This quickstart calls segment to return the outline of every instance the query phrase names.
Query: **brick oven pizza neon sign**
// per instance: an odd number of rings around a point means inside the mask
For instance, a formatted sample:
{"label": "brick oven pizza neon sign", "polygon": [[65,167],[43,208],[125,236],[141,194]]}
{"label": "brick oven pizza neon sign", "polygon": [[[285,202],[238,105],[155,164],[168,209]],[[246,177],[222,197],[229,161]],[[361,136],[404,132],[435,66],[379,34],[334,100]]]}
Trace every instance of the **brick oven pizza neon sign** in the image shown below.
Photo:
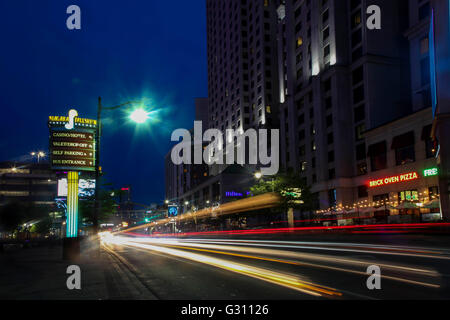
{"label": "brick oven pizza neon sign", "polygon": [[369,187],[372,188],[387,185],[411,181],[415,180],[419,178],[419,176],[417,172],[409,172],[411,173],[407,173],[399,175],[384,178],[380,179],[374,180],[369,181]]}

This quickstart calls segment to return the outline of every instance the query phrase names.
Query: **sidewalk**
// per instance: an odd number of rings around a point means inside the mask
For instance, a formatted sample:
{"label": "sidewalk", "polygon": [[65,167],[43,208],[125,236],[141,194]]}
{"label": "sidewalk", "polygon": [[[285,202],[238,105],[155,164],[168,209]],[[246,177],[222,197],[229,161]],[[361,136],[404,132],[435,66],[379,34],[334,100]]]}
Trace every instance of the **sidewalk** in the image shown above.
{"label": "sidewalk", "polygon": [[[62,260],[62,246],[45,246],[47,247],[30,248],[26,249],[14,248],[6,250],[0,254],[0,299],[17,300],[91,300],[104,299],[108,297],[104,273],[102,266],[102,256],[95,258],[92,250],[85,251],[82,256],[79,262],[75,263],[66,262]],[[72,264],[75,264],[81,267],[81,290],[69,290],[66,285],[67,278],[71,275],[66,273],[67,267]]]}
{"label": "sidewalk", "polygon": [[[7,248],[0,255],[0,300],[129,300],[157,300],[151,290],[139,276],[137,271],[125,261],[120,260],[115,252],[100,249],[98,242],[87,240],[81,242],[81,256],[79,262],[62,261],[62,245],[52,245],[29,248],[21,248],[17,245]],[[81,273],[81,290],[68,290],[66,283],[69,276],[66,272],[69,265],[76,265],[80,267]]]}

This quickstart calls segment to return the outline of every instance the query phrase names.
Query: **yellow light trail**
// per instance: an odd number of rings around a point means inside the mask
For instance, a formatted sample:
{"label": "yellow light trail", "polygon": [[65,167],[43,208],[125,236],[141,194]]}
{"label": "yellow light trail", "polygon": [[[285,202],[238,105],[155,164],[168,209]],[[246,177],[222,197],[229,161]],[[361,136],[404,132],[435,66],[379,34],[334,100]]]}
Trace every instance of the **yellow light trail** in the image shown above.
{"label": "yellow light trail", "polygon": [[306,281],[300,279],[291,275],[279,272],[269,270],[244,264],[190,252],[145,244],[138,243],[122,239],[108,237],[103,239],[103,245],[114,244],[128,246],[154,251],[194,261],[209,265],[236,273],[248,276],[285,287],[311,295],[315,296],[336,297],[342,296],[342,293],[334,289],[323,286]]}
{"label": "yellow light trail", "polygon": [[[246,258],[286,264],[326,269],[367,276],[365,272],[339,267],[307,262],[302,262],[257,256],[245,254],[226,252],[224,250],[239,252],[281,256],[290,258],[316,260],[331,263],[340,263],[350,265],[359,266],[365,268],[374,263],[367,261],[345,259],[334,256],[330,258],[322,255],[310,254],[288,251],[256,248],[250,248],[237,246],[213,245],[194,243],[188,243],[176,240],[156,239],[133,239],[129,242],[142,243],[154,243],[162,246],[195,251],[211,253]],[[431,277],[440,277],[439,273],[433,270],[381,263],[376,264],[385,270],[396,270]],[[440,285],[421,281],[412,280],[405,278],[395,276],[391,276],[384,274],[382,278],[433,288],[440,288]]]}
{"label": "yellow light trail", "polygon": [[170,222],[172,219],[177,222],[190,220],[214,216],[219,216],[243,212],[252,210],[260,210],[277,206],[281,200],[281,197],[276,193],[267,193],[262,195],[252,197],[223,204],[217,207],[218,208],[212,207],[207,208],[194,212],[189,212],[177,217],[163,219],[150,223],[115,232],[113,233],[118,234],[143,229],[149,227],[154,227],[160,225],[164,225]]}

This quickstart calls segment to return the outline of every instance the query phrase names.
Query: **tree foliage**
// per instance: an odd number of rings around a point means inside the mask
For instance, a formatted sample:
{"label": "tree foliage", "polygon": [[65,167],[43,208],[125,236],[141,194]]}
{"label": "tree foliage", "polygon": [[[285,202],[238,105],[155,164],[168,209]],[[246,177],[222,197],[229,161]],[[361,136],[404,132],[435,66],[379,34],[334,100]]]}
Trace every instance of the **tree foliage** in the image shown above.
{"label": "tree foliage", "polygon": [[304,182],[300,175],[291,171],[281,171],[280,173],[274,176],[269,176],[261,178],[260,181],[251,188],[251,193],[254,195],[258,195],[273,192],[278,193],[283,200],[280,206],[284,211],[290,208],[298,209],[304,211],[313,209],[314,197],[310,191],[310,189]]}

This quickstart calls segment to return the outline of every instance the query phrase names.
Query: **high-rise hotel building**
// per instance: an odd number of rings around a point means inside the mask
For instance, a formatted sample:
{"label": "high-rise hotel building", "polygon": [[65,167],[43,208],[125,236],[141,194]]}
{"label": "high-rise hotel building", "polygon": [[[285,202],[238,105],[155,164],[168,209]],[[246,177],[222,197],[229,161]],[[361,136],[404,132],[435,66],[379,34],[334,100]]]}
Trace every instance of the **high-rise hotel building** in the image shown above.
{"label": "high-rise hotel building", "polygon": [[[353,178],[368,173],[367,155],[368,149],[363,135],[365,131],[410,113],[412,109],[410,91],[410,60],[408,39],[404,35],[408,28],[408,1],[378,0],[319,0],[287,0],[278,2],[278,42],[281,102],[280,116],[282,161],[285,166],[299,171],[307,184],[312,186],[312,191],[318,194],[320,209],[351,205],[358,197]],[[381,10],[381,29],[368,29],[366,22],[371,14],[367,14],[367,8],[371,5],[377,5]]]}
{"label": "high-rise hotel building", "polygon": [[277,20],[276,5],[275,1],[265,0],[258,1],[250,0],[207,0],[207,41],[209,101],[209,127],[218,129],[223,132],[227,129],[244,130],[248,128],[268,127],[279,127],[278,114],[279,96],[277,83],[278,79],[276,24]]}
{"label": "high-rise hotel building", "polygon": [[[391,145],[383,146],[373,141],[367,142],[366,133],[431,106],[428,34],[430,23],[430,12],[435,0],[207,0],[207,40],[209,96],[208,101],[208,122],[204,127],[220,129],[224,134],[226,129],[245,130],[249,128],[280,128],[280,161],[282,166],[300,172],[303,179],[318,196],[317,210],[343,206],[351,206],[360,199],[366,181],[377,169],[373,164],[378,154],[387,153]],[[366,23],[373,13],[369,8],[374,5],[381,9],[381,29],[370,29]],[[218,176],[226,166],[209,167],[209,175]]]}

